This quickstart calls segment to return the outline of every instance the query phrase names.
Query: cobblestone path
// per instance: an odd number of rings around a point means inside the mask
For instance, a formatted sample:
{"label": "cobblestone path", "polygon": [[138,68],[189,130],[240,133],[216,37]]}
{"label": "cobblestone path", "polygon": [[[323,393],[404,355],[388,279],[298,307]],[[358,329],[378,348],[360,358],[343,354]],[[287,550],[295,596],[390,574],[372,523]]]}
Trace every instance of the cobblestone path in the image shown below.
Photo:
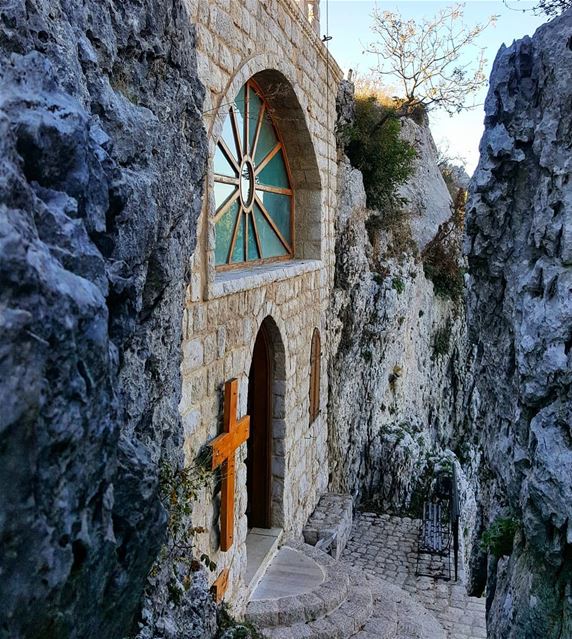
{"label": "cobblestone path", "polygon": [[468,597],[462,581],[463,573],[461,569],[459,582],[449,582],[428,577],[419,577],[415,575],[417,556],[417,538],[420,521],[404,517],[399,517],[369,513],[356,513],[351,537],[342,556],[342,560],[365,572],[382,578],[406,591],[433,614],[448,634],[448,639],[486,639],[485,608],[485,598]]}

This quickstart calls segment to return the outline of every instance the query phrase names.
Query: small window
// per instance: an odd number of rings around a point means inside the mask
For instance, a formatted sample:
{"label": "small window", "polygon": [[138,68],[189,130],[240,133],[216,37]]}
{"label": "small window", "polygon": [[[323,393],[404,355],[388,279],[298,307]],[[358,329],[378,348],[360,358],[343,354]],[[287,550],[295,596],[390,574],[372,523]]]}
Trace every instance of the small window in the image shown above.
{"label": "small window", "polygon": [[320,412],[320,382],[321,360],[321,341],[318,329],[314,329],[312,338],[310,364],[309,406],[310,424],[314,422]]}

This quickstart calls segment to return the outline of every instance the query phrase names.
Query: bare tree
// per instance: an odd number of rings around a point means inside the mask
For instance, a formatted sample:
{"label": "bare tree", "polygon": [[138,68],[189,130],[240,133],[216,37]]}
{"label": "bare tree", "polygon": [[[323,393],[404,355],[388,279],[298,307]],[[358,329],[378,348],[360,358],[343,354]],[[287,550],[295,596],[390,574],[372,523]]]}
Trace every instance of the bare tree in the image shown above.
{"label": "bare tree", "polygon": [[428,110],[437,106],[452,114],[475,105],[466,106],[466,100],[486,83],[484,50],[478,48],[476,59],[470,62],[463,61],[462,56],[468,47],[474,46],[479,35],[497,19],[493,15],[484,23],[468,27],[463,22],[463,5],[457,5],[441,10],[432,18],[426,18],[418,23],[412,19],[405,20],[398,12],[374,10],[372,30],[378,39],[367,47],[366,51],[377,56],[378,63],[373,73],[380,76],[392,76],[398,83],[404,97],[399,99],[400,114],[408,115],[420,107]]}
{"label": "bare tree", "polygon": [[561,14],[562,13],[572,7],[572,0],[539,0],[538,4],[531,8],[526,6],[520,5],[520,0],[515,0],[515,2],[510,2],[510,0],[503,0],[503,4],[508,8],[512,10],[521,11],[524,13],[531,12],[535,15],[539,15],[544,14],[551,18]]}

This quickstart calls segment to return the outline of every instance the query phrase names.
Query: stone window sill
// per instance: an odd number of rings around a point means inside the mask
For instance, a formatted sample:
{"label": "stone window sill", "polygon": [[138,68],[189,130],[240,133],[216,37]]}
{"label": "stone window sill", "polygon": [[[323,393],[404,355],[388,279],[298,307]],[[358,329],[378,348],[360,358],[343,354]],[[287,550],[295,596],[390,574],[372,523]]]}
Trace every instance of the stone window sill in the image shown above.
{"label": "stone window sill", "polygon": [[216,273],[215,279],[211,289],[210,299],[212,299],[265,286],[269,284],[284,280],[310,272],[319,270],[323,264],[321,260],[295,260],[288,262],[280,262],[272,265],[267,264],[241,269],[220,272]]}

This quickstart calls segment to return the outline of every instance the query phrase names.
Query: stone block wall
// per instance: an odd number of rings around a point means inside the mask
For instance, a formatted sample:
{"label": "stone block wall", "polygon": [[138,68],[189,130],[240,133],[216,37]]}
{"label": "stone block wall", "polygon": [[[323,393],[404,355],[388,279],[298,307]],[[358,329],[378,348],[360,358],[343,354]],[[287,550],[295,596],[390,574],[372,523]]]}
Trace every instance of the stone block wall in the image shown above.
{"label": "stone block wall", "polygon": [[[247,412],[248,379],[255,339],[263,320],[269,316],[275,356],[275,379],[273,396],[272,525],[298,535],[328,483],[326,405],[327,401],[327,367],[324,358],[321,369],[321,414],[311,426],[309,422],[309,385],[311,340],[314,327],[319,329],[324,343],[326,333],[325,316],[333,278],[333,213],[336,195],[335,98],[341,72],[295,2],[290,0],[250,1],[217,0],[209,3],[193,0],[188,4],[197,26],[197,48],[199,75],[207,90],[204,113],[212,158],[230,103],[247,80],[255,75],[260,85],[282,84],[287,94],[272,106],[275,119],[282,132],[291,167],[297,214],[295,260],[217,273],[214,262],[213,183],[210,168],[206,180],[206,195],[199,226],[198,243],[193,262],[184,321],[183,397],[180,408],[185,430],[185,451],[190,462],[204,445],[221,431],[224,382],[233,377],[239,378],[239,416]],[[246,465],[246,445],[237,454],[237,466],[234,546],[226,553],[219,552],[218,499],[213,484],[204,489],[194,511],[193,524],[208,531],[197,536],[197,546],[217,562],[217,573],[230,566],[230,586],[226,599],[240,608],[246,564]]]}

